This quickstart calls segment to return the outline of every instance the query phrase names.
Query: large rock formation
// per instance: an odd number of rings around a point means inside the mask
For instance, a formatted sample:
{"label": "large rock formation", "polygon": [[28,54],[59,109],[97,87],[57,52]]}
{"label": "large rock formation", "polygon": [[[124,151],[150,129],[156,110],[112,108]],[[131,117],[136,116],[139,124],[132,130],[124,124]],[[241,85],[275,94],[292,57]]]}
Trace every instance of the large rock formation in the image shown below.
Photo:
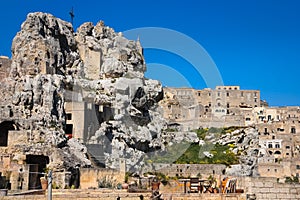
{"label": "large rock formation", "polygon": [[[140,170],[143,166],[143,159],[146,154],[157,149],[164,149],[163,140],[160,134],[165,125],[164,121],[157,111],[157,102],[161,100],[163,96],[162,87],[159,81],[143,78],[146,67],[141,46],[139,41],[132,41],[123,37],[121,33],[115,33],[113,29],[107,26],[101,21],[94,26],[92,23],[85,23],[78,28],[77,32],[73,31],[72,25],[49,14],[37,12],[28,14],[26,21],[22,24],[21,29],[14,38],[12,46],[12,61],[10,73],[5,82],[1,82],[1,92],[0,107],[2,115],[0,127],[4,123],[9,123],[6,133],[1,139],[6,140],[2,146],[9,146],[0,150],[7,153],[18,162],[27,161],[26,156],[31,155],[41,155],[50,158],[47,166],[56,171],[72,170],[78,167],[89,167],[93,164],[85,157],[88,152],[86,146],[93,145],[100,145],[99,151],[105,156],[103,161],[106,166],[118,169],[120,158],[127,158],[127,165],[128,169]],[[66,113],[64,105],[69,102],[87,102],[99,107],[96,114],[99,130],[92,132],[84,133],[82,138],[68,139],[65,134],[66,129]],[[109,108],[107,112],[102,110],[103,106]],[[78,141],[84,141],[84,146]]]}

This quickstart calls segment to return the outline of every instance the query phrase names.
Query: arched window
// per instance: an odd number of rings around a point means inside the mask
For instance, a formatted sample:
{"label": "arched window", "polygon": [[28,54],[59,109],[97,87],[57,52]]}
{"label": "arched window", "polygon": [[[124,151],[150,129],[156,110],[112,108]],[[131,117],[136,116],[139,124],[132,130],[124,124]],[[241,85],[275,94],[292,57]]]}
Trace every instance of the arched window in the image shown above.
{"label": "arched window", "polygon": [[296,128],[294,127],[291,128],[291,133],[294,133],[292,134],[296,133]]}
{"label": "arched window", "polygon": [[274,154],[279,155],[282,153],[279,151],[275,151]]}

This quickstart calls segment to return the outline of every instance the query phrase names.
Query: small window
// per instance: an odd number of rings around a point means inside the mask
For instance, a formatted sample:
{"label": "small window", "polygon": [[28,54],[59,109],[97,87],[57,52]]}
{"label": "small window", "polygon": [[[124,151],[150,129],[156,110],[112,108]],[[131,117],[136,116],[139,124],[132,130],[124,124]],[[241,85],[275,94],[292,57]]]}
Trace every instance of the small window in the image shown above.
{"label": "small window", "polygon": [[272,117],[271,115],[268,115],[268,121],[271,121]]}
{"label": "small window", "polygon": [[296,128],[294,127],[291,128],[291,133],[294,133],[292,134],[296,133]]}
{"label": "small window", "polygon": [[198,96],[201,96],[201,94],[202,93],[198,92]]}
{"label": "small window", "polygon": [[241,97],[245,96],[244,95],[243,91],[242,93],[241,91]]}
{"label": "small window", "polygon": [[266,127],[264,132],[267,133],[268,131],[268,129]]}
{"label": "small window", "polygon": [[217,95],[220,96],[220,92],[218,92]]}
{"label": "small window", "polygon": [[250,118],[246,118],[246,121],[250,121],[251,119]]}
{"label": "small window", "polygon": [[72,120],[72,114],[71,113],[67,113],[67,120]]}
{"label": "small window", "polygon": [[255,98],[257,95],[256,91],[254,94]]}
{"label": "small window", "polygon": [[229,92],[227,92],[226,95],[229,96]]}
{"label": "small window", "polygon": [[273,148],[273,147],[272,143],[269,143],[268,146],[268,148]]}
{"label": "small window", "polygon": [[290,146],[286,146],[286,149],[290,149]]}
{"label": "small window", "polygon": [[274,169],[274,172],[277,172],[277,169]]}
{"label": "small window", "polygon": [[300,170],[300,165],[296,165],[296,169]]}
{"label": "small window", "polygon": [[227,102],[227,108],[231,107],[230,106],[229,102],[228,104]]}

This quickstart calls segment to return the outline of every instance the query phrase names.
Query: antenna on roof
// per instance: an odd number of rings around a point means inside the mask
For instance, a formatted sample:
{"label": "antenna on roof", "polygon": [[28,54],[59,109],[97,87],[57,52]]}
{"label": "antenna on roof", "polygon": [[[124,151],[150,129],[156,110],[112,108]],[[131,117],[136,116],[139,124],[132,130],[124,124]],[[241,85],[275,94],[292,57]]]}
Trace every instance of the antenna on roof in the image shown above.
{"label": "antenna on roof", "polygon": [[73,6],[71,10],[69,13],[71,18],[71,23],[73,27],[73,22],[75,15],[74,16]]}

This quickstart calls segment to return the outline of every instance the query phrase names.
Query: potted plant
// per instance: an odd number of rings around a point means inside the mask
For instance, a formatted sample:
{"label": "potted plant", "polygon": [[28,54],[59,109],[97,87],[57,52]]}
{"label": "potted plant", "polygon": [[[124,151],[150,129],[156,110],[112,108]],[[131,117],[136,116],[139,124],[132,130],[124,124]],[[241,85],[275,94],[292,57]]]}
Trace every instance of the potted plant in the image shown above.
{"label": "potted plant", "polygon": [[124,183],[122,185],[122,189],[128,189],[129,185],[128,183],[129,177],[131,174],[128,172],[126,172],[125,175]]}
{"label": "potted plant", "polygon": [[40,177],[41,186],[43,190],[46,190],[48,186],[48,181],[46,176],[42,177]]}
{"label": "potted plant", "polygon": [[158,177],[155,177],[151,184],[152,186],[152,190],[159,190],[160,182],[157,178]]}
{"label": "potted plant", "polygon": [[44,176],[42,177],[40,177],[41,186],[43,190],[46,190],[48,187],[48,182],[47,175],[50,169],[47,167],[45,168],[44,169]]}

